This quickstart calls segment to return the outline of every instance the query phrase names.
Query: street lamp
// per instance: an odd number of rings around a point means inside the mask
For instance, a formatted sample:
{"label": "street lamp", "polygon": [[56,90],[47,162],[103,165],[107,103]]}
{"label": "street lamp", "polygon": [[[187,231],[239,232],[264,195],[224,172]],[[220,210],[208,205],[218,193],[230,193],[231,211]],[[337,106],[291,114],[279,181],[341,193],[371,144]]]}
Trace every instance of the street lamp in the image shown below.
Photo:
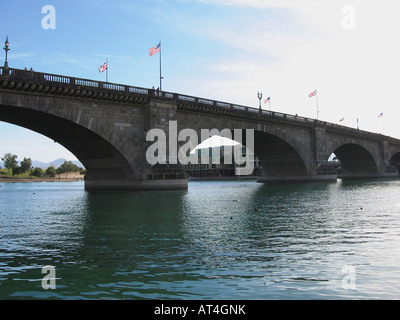
{"label": "street lamp", "polygon": [[261,111],[261,105],[262,93],[258,92],[257,95],[257,96],[259,100],[259,107]]}
{"label": "street lamp", "polygon": [[5,43],[5,47],[2,49],[4,49],[6,53],[5,57],[5,61],[4,68],[8,68],[8,51],[10,50],[9,48],[9,44],[8,37],[7,35]]}

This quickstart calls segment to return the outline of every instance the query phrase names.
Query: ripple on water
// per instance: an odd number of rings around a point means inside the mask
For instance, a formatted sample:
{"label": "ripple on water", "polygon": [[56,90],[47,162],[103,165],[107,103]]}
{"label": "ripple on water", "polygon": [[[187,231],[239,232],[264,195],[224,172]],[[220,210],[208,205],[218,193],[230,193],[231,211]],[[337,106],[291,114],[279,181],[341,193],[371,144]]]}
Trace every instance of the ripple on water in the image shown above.
{"label": "ripple on water", "polygon": [[[90,193],[83,190],[82,183],[42,185],[37,184],[7,185],[0,191],[0,299],[276,299],[323,299],[374,298],[397,299],[400,290],[398,266],[400,258],[397,253],[400,240],[400,205],[397,199],[400,182],[395,180],[304,184],[277,186],[265,186],[251,181],[189,182],[189,191],[153,192]],[[51,292],[41,289],[41,268],[45,265],[52,265],[56,267],[57,289]],[[355,268],[356,289],[344,289],[343,280],[348,266]]]}

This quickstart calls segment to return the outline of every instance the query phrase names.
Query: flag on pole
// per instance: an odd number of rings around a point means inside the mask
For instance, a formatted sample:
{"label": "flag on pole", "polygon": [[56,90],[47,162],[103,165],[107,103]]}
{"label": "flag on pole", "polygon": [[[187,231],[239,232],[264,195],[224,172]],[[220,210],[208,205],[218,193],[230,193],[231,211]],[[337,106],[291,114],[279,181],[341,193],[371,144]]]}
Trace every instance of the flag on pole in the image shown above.
{"label": "flag on pole", "polygon": [[319,114],[318,103],[317,90],[315,90],[309,94],[309,98],[313,98],[311,97],[316,96],[316,100],[317,114],[317,120],[319,120]]}
{"label": "flag on pole", "polygon": [[317,90],[314,91],[309,94],[309,98],[310,98],[316,95],[317,94]]}
{"label": "flag on pole", "polygon": [[158,45],[149,49],[149,55],[152,56],[161,51],[160,50],[161,43],[158,44]]}
{"label": "flag on pole", "polygon": [[270,97],[268,97],[268,98],[264,100],[264,102],[265,104],[269,102],[270,102]]}
{"label": "flag on pole", "polygon": [[345,118],[344,117],[340,119],[339,122],[341,122],[345,120]]}
{"label": "flag on pole", "polygon": [[108,63],[106,62],[101,66],[99,68],[99,73],[101,73],[105,71],[105,69],[106,71],[108,67]]}
{"label": "flag on pole", "polygon": [[382,118],[383,117],[383,113],[380,113],[378,116],[378,118]]}
{"label": "flag on pole", "polygon": [[161,69],[161,39],[159,43],[159,44],[149,49],[149,56],[152,56],[159,52],[160,53],[159,58],[160,56],[160,85],[159,90],[162,91],[162,78],[163,80]]}

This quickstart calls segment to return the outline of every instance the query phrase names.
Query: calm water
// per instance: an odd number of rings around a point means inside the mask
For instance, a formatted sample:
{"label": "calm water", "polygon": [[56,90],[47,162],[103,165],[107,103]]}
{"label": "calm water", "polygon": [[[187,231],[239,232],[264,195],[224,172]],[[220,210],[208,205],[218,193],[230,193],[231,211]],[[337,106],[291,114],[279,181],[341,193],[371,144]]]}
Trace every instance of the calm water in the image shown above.
{"label": "calm water", "polygon": [[[189,182],[189,191],[98,193],[90,193],[83,190],[83,182],[63,183],[0,183],[0,299],[277,299],[400,299],[400,180],[367,181],[266,186],[252,182]],[[54,266],[56,273],[56,289],[43,290],[41,268],[46,265]]]}

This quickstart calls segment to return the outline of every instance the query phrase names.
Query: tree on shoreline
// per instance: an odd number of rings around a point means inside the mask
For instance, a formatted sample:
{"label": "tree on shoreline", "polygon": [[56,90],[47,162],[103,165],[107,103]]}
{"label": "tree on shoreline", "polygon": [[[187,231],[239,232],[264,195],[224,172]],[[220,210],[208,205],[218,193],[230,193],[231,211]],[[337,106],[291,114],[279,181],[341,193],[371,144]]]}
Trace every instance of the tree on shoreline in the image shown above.
{"label": "tree on shoreline", "polygon": [[18,167],[18,163],[16,159],[17,159],[17,155],[14,155],[10,153],[6,153],[1,159],[3,162],[4,163],[4,167],[9,170]]}
{"label": "tree on shoreline", "polygon": [[31,158],[24,158],[18,166],[17,155],[7,153],[0,159],[3,161],[5,169],[7,170],[6,174],[16,176],[27,175],[39,177],[47,176],[53,178],[57,175],[66,174],[66,178],[68,178],[68,173],[74,172],[78,172],[83,175],[86,174],[86,170],[77,166],[70,161],[66,161],[61,165],[57,169],[52,165],[45,170],[39,167],[33,168]]}
{"label": "tree on shoreline", "polygon": [[31,170],[32,168],[32,162],[31,158],[25,158],[21,161],[20,165],[22,172],[26,172]]}
{"label": "tree on shoreline", "polygon": [[27,172],[30,172],[32,168],[32,162],[31,158],[25,158],[21,161],[20,166],[12,167],[12,174],[15,175],[23,174]]}
{"label": "tree on shoreline", "polygon": [[53,178],[56,176],[56,168],[55,170],[54,166],[51,166],[47,168],[45,172],[45,176],[46,175]]}
{"label": "tree on shoreline", "polygon": [[58,174],[66,173],[66,178],[68,178],[68,173],[73,172],[80,172],[80,168],[72,163],[71,161],[66,161],[56,170]]}
{"label": "tree on shoreline", "polygon": [[40,167],[36,167],[32,170],[31,174],[32,176],[41,177],[43,176],[43,171]]}

